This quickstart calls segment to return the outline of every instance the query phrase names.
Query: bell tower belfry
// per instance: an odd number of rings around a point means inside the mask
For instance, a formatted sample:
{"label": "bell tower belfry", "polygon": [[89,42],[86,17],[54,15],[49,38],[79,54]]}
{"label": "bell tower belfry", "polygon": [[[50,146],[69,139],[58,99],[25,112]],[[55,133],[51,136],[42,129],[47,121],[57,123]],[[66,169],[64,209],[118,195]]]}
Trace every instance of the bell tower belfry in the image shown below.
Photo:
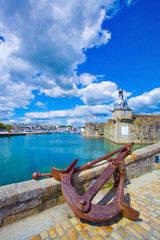
{"label": "bell tower belfry", "polygon": [[123,101],[123,90],[120,88],[119,92],[118,90],[119,95],[119,99],[120,97]]}
{"label": "bell tower belfry", "polygon": [[118,90],[118,97],[114,103],[114,108],[112,112],[112,119],[119,120],[132,119],[132,111],[128,106],[126,98],[125,100],[123,95],[123,91],[120,87],[120,90]]}

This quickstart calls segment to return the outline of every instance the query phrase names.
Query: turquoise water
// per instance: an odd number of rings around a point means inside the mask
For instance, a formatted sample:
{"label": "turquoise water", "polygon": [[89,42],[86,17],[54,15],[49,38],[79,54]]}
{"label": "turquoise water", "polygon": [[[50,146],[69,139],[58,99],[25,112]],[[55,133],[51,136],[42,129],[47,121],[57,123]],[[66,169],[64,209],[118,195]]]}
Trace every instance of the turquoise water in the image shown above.
{"label": "turquoise water", "polygon": [[[12,183],[23,181],[30,180],[33,172],[36,171],[43,173],[46,172],[51,172],[51,169],[53,166],[59,168],[66,168],[75,158],[79,159],[77,166],[83,164],[88,161],[92,160],[114,150],[115,149],[120,147],[120,145],[117,145],[105,139],[101,138],[85,138],[78,134],[71,134],[53,133],[55,134],[34,135],[26,136],[4,137],[0,137],[0,186]],[[140,145],[135,145],[134,149],[140,148]]]}

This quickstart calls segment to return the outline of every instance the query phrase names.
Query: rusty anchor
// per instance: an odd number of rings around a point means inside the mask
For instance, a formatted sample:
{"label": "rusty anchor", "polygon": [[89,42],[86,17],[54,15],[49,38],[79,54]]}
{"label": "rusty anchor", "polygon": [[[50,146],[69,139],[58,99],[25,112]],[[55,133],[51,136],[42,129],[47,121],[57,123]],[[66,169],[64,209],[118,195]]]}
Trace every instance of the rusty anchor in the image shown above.
{"label": "rusty anchor", "polygon": [[[32,177],[35,179],[42,177],[51,176],[60,181],[61,181],[61,190],[64,198],[73,211],[76,217],[81,219],[85,219],[91,221],[101,222],[110,220],[120,213],[125,217],[131,220],[136,221],[139,216],[139,212],[132,208],[124,199],[124,166],[122,161],[131,150],[134,144],[133,142],[126,145],[103,156],[80,166],[76,167],[78,159],[76,159],[64,170],[52,168],[51,173],[45,173],[41,174],[37,172],[33,173]],[[78,195],[71,183],[71,178],[73,173],[81,171],[89,168],[95,164],[105,159],[109,162],[108,166],[104,169],[102,173],[91,187],[82,195]],[[115,183],[114,186],[118,188],[114,198],[112,202],[106,205],[98,205],[91,202],[94,197],[101,188],[114,172],[114,179]],[[112,156],[116,154],[116,153],[120,153],[116,157],[110,158]]]}

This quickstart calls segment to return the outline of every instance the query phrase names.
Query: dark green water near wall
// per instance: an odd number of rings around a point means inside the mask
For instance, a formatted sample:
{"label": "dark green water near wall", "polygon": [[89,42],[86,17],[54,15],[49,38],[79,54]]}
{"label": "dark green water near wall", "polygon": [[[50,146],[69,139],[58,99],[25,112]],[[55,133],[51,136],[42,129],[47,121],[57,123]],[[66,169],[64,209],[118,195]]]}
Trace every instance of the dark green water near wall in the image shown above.
{"label": "dark green water near wall", "polygon": [[[51,169],[53,166],[57,168],[66,168],[75,158],[79,159],[77,166],[104,155],[120,147],[120,145],[117,145],[105,139],[101,138],[85,138],[78,134],[71,134],[53,133],[55,134],[34,135],[26,136],[4,137],[0,137],[0,186],[15,183],[32,179],[31,176],[34,171],[42,172],[51,172]],[[134,145],[133,150],[143,147],[140,145]]]}

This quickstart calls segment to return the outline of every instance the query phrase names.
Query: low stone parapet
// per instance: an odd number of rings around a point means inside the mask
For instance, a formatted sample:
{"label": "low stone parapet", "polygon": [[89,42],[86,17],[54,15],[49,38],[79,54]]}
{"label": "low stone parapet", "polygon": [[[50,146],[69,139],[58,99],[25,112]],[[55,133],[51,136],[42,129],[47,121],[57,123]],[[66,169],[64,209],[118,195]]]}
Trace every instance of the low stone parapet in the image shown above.
{"label": "low stone parapet", "polygon": [[124,162],[126,173],[129,179],[130,178],[135,177],[140,175],[151,171],[156,169],[160,168],[160,143],[156,143],[156,144],[151,145],[137,150],[133,152],[132,153],[131,155],[127,156],[124,160]]}
{"label": "low stone parapet", "polygon": [[[4,226],[11,223],[23,218],[40,212],[56,205],[64,203],[64,199],[60,190],[60,182],[59,182],[53,178],[49,178],[41,180],[33,180],[12,184],[0,187],[0,226]],[[135,177],[148,172],[152,170],[160,168],[159,157],[160,159],[160,143],[159,143],[135,151],[124,159],[125,168],[127,177],[130,178]],[[73,174],[72,183],[78,193],[81,194],[85,192],[87,188],[91,186],[102,172],[106,168],[108,164],[106,161],[102,161],[90,169],[80,172]],[[113,182],[113,176],[106,182]]]}

